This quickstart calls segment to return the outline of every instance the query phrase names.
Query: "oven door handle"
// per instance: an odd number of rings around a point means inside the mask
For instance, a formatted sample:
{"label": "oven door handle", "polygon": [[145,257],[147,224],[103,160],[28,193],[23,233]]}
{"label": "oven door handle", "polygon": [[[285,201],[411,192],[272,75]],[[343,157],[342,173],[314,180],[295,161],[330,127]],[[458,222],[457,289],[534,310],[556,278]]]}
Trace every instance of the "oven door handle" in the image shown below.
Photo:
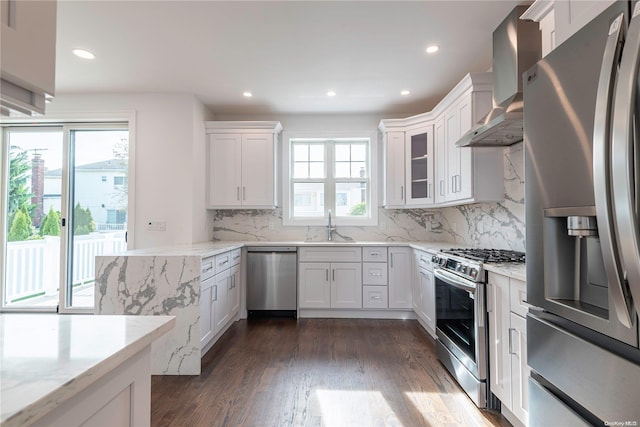
{"label": "oven door handle", "polygon": [[469,292],[475,295],[477,287],[475,283],[468,281],[457,276],[442,269],[436,268],[433,272],[435,277],[445,282],[450,285],[455,287]]}

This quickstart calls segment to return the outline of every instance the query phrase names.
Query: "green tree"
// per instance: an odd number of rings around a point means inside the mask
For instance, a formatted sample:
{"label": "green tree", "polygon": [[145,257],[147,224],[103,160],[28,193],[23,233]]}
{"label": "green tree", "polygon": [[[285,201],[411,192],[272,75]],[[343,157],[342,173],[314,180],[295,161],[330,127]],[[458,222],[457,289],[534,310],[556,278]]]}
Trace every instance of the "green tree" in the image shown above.
{"label": "green tree", "polygon": [[74,208],[74,235],[84,235],[88,234],[96,229],[95,223],[92,217],[92,214],[89,208],[83,209],[80,204],[79,201]]}
{"label": "green tree", "polygon": [[30,212],[33,208],[31,201],[32,194],[28,189],[27,182],[31,168],[27,151],[23,150],[17,146],[11,146],[9,154],[9,192],[7,212],[9,222],[12,223],[13,218],[17,211],[24,207]]}
{"label": "green tree", "polygon": [[12,242],[15,241],[23,241],[28,239],[32,234],[32,226],[31,219],[28,213],[25,208],[16,211],[11,222],[8,235],[8,241]]}
{"label": "green tree", "polygon": [[357,204],[352,207],[349,213],[349,215],[354,216],[361,216],[365,215],[367,211],[366,202],[362,202]]}
{"label": "green tree", "polygon": [[60,212],[53,210],[53,207],[50,207],[49,211],[46,216],[42,220],[39,232],[40,236],[60,236],[60,231],[61,216]]}

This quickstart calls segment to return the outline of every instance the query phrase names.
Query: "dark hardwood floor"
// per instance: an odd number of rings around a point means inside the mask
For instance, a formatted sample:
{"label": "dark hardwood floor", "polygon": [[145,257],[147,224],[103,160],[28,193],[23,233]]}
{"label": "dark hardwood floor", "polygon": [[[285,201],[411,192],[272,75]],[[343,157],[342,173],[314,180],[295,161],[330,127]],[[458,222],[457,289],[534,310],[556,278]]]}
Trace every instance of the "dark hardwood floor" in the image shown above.
{"label": "dark hardwood floor", "polygon": [[352,427],[357,426],[510,426],[500,414],[478,410],[436,359],[434,342],[415,321],[342,319],[266,319],[237,321],[203,358],[203,367],[201,376],[153,376],[152,381],[152,426],[263,426],[267,427],[300,426]]}

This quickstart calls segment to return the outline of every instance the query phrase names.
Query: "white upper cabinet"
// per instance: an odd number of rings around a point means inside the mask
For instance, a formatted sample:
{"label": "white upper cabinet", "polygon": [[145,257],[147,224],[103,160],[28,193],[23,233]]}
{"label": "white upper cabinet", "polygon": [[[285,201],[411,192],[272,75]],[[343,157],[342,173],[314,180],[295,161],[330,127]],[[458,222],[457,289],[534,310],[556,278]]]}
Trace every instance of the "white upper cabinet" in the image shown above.
{"label": "white upper cabinet", "polygon": [[614,0],[563,0],[554,2],[555,46],[558,46],[570,37],[616,1]]}
{"label": "white upper cabinet", "polygon": [[405,197],[405,132],[390,132],[383,134],[384,156],[384,161],[385,167],[383,168],[384,182],[384,201],[383,203],[385,207],[402,207],[406,204]]}
{"label": "white upper cabinet", "polygon": [[434,179],[434,152],[433,129],[432,124],[414,129],[408,130],[405,135],[406,163],[406,204],[411,206],[418,205],[422,206],[427,205],[433,205],[434,201],[434,187],[433,183]]}
{"label": "white upper cabinet", "polygon": [[[485,148],[457,147],[456,142],[489,112],[491,107],[492,89],[491,73],[473,73],[468,75],[430,112],[404,119],[382,120],[379,127],[386,145],[385,163],[383,167],[385,174],[385,207],[426,207],[454,205],[487,201],[495,201],[504,199],[503,148]],[[399,136],[403,131],[405,135],[405,145],[404,182],[401,177],[401,166],[396,158],[400,151]],[[404,188],[404,201],[398,198],[398,188]],[[392,148],[390,141],[394,141],[393,156],[388,153]]]}
{"label": "white upper cabinet", "polygon": [[0,67],[1,71],[0,92],[0,102],[2,115],[21,115],[44,114],[45,104],[45,94],[53,96],[55,92],[56,19],[57,11],[56,1],[2,0],[0,4]]}
{"label": "white upper cabinet", "polygon": [[435,173],[434,183],[435,187],[435,191],[434,200],[437,205],[447,201],[449,188],[447,184],[448,180],[447,173],[447,163],[446,148],[447,146],[445,136],[445,121],[444,116],[441,116],[436,119],[434,126],[434,131],[435,159],[434,163]]}
{"label": "white upper cabinet", "polygon": [[207,205],[209,209],[250,208],[273,208],[277,205],[276,182],[276,156],[278,136],[282,128],[279,122],[206,122],[205,125],[208,136],[208,196]]}
{"label": "white upper cabinet", "polygon": [[539,23],[542,43],[542,56],[544,57],[556,47],[565,41],[596,17],[616,1],[614,0],[536,0],[520,18],[533,21]]}

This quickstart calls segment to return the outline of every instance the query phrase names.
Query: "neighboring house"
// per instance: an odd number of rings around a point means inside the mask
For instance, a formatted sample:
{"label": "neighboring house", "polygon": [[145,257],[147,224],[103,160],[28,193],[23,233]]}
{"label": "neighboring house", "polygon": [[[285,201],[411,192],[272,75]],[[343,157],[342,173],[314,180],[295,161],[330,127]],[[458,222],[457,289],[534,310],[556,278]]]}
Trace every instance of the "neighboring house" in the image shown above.
{"label": "neighboring house", "polygon": [[[127,218],[126,210],[127,202],[127,162],[120,159],[112,159],[110,160],[76,166],[75,170],[74,195],[74,206],[78,203],[84,208],[89,208],[91,212],[98,231],[125,229]],[[43,210],[46,215],[51,205],[55,211],[61,209],[61,168],[44,172]]]}

